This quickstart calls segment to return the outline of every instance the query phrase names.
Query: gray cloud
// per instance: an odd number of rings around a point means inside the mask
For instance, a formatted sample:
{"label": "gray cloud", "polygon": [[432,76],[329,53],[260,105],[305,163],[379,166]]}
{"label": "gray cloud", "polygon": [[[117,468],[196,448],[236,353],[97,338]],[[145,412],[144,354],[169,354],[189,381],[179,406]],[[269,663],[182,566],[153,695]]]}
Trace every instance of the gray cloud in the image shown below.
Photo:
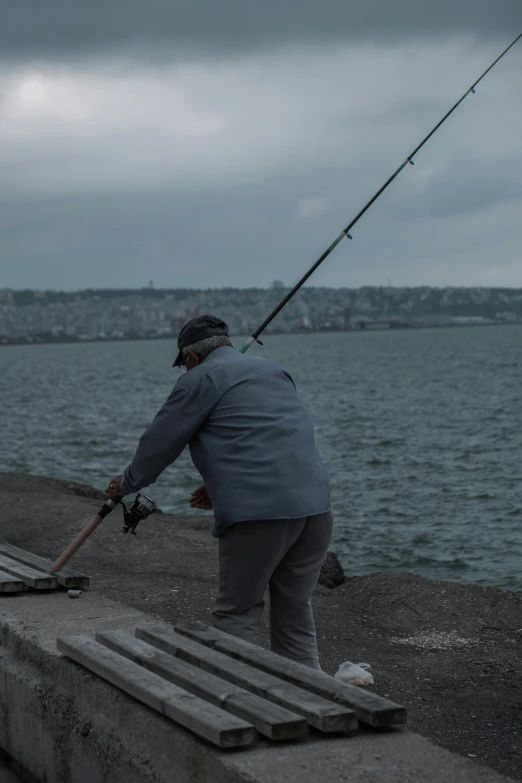
{"label": "gray cloud", "polygon": [[118,49],[139,51],[143,57],[175,59],[211,56],[277,46],[291,42],[299,44],[330,40],[345,41],[402,39],[418,35],[434,37],[443,34],[471,33],[488,38],[518,34],[522,27],[522,7],[519,0],[440,0],[428,3],[417,0],[361,0],[357,2],[342,0],[228,0],[129,0],[74,2],[67,0],[50,0],[28,3],[2,1],[0,36],[0,58],[55,59],[104,52],[112,55]]}
{"label": "gray cloud", "polygon": [[[290,284],[311,264],[432,126],[511,39],[522,25],[520,0],[426,4],[405,0],[395,3],[373,0],[356,6],[338,2],[254,2],[188,3],[62,4],[50,0],[22,19],[18,4],[11,5],[0,26],[0,170],[0,286],[54,288],[145,286],[152,277],[157,286],[263,286],[280,277]],[[520,250],[522,242],[522,110],[519,85],[522,50],[520,43],[419,155],[355,229],[353,242],[343,242],[311,282],[318,285],[408,284],[522,285]]]}

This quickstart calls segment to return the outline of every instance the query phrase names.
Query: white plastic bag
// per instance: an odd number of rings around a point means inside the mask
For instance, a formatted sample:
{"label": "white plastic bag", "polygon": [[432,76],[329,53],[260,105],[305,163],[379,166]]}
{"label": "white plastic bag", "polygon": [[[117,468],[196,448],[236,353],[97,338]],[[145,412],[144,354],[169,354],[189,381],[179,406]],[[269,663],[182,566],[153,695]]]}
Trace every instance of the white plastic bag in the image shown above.
{"label": "white plastic bag", "polygon": [[340,666],[335,676],[335,679],[342,683],[359,686],[374,685],[374,679],[368,670],[372,667],[366,663],[355,664],[345,660]]}

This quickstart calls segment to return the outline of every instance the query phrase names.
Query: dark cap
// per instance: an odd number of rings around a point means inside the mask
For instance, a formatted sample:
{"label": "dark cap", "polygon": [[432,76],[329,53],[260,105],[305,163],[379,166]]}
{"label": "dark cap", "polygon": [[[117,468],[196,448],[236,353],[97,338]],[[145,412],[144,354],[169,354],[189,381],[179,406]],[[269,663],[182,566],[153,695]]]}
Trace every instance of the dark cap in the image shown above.
{"label": "dark cap", "polygon": [[178,345],[179,353],[172,367],[180,366],[183,362],[183,350],[187,347],[204,339],[216,336],[229,336],[227,324],[218,317],[211,315],[202,315],[195,318],[184,325],[178,335]]}

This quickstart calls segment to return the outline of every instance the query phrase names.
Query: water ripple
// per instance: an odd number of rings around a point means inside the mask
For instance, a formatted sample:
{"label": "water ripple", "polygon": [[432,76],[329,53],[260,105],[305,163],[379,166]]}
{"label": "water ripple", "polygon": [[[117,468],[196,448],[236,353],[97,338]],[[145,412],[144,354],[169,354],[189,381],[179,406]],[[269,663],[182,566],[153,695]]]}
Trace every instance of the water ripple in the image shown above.
{"label": "water ripple", "polygon": [[[282,362],[290,370],[314,417],[318,443],[330,470],[336,525],[333,544],[350,575],[378,570],[408,571],[432,577],[522,590],[522,510],[520,501],[522,440],[520,329],[516,327],[267,337],[255,351]],[[121,470],[132,456],[137,440],[171,389],[176,377],[170,367],[175,346],[167,341],[129,343],[10,347],[0,348],[1,447],[0,469],[64,476],[103,488],[108,478]],[[187,512],[187,496],[200,481],[186,453],[168,469],[151,491],[163,509]]]}

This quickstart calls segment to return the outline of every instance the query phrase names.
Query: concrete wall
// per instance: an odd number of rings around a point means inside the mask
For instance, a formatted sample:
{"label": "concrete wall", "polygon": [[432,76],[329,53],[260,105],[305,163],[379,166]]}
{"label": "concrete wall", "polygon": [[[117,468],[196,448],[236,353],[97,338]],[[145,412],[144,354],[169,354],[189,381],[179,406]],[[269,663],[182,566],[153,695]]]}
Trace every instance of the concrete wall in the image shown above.
{"label": "concrete wall", "polygon": [[313,783],[323,777],[330,783],[402,782],[415,779],[416,783],[498,783],[508,780],[407,732],[369,733],[347,739],[314,740],[305,744],[268,745],[262,741],[251,750],[220,752],[71,661],[59,655],[54,644],[58,636],[118,629],[133,629],[139,624],[159,622],[154,618],[86,592],[79,600],[69,600],[64,593],[0,596],[0,746],[43,783],[291,783]]}

